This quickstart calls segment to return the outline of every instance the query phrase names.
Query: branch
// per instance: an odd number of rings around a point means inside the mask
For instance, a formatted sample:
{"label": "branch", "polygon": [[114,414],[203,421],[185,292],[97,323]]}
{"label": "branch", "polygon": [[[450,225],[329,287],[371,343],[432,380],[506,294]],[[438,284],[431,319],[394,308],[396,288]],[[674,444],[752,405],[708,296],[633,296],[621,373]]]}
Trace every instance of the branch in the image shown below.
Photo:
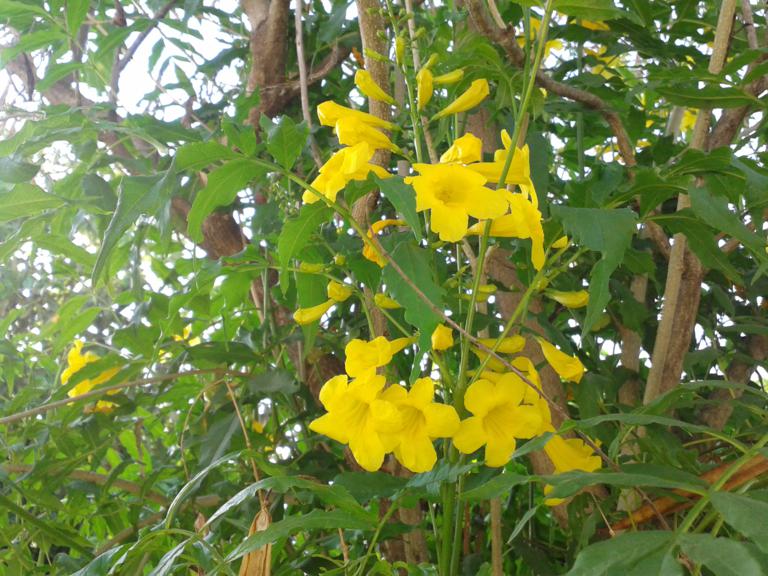
{"label": "branch", "polygon": [[315,164],[319,168],[323,165],[322,161],[320,151],[316,141],[312,133],[312,121],[309,108],[308,89],[308,81],[304,50],[302,12],[303,0],[297,0],[295,3],[295,38],[297,58],[299,72],[300,94],[303,118],[306,124],[309,134],[310,148]]}

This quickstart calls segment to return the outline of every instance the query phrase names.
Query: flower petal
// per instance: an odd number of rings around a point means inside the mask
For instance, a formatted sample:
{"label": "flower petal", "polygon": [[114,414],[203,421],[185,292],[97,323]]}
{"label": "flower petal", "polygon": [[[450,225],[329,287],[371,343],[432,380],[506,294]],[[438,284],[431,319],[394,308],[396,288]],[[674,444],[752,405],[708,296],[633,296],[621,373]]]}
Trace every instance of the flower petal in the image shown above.
{"label": "flower petal", "polygon": [[384,462],[385,450],[380,438],[373,430],[366,429],[360,434],[350,439],[349,445],[355,459],[361,467],[367,471],[373,472],[378,470]]}
{"label": "flower petal", "polygon": [[485,464],[490,467],[500,467],[505,465],[510,459],[516,447],[516,442],[514,437],[504,438],[489,437],[485,450]]}
{"label": "flower petal", "polygon": [[346,375],[338,375],[328,380],[320,390],[319,397],[321,404],[329,411],[333,409],[339,402],[343,402],[344,396],[347,391],[348,385],[348,379]]}
{"label": "flower petal", "polygon": [[431,440],[425,435],[418,435],[401,443],[395,451],[395,455],[399,462],[406,468],[412,472],[417,473],[421,473],[426,472],[432,469],[437,459],[437,455]]}
{"label": "flower petal", "polygon": [[426,432],[431,438],[446,437],[450,437],[454,436],[459,428],[460,422],[457,414],[453,406],[436,403],[432,403],[424,408],[423,412],[426,422]]}
{"label": "flower petal", "polygon": [[466,235],[468,224],[468,219],[467,214],[460,209],[436,205],[432,208],[430,225],[432,230],[438,234],[441,240],[449,242],[458,242]]}
{"label": "flower petal", "polygon": [[411,387],[408,396],[409,404],[418,408],[423,408],[431,404],[434,398],[435,384],[431,378],[427,377],[417,379]]}
{"label": "flower petal", "polygon": [[497,393],[495,384],[485,379],[478,379],[467,389],[464,399],[464,404],[467,410],[476,416],[484,416],[495,406]]}
{"label": "flower petal", "polygon": [[476,451],[487,442],[487,436],[484,429],[482,419],[478,417],[471,417],[461,422],[458,429],[454,435],[452,440],[454,445],[459,452],[466,454],[470,454]]}
{"label": "flower petal", "polygon": [[329,413],[312,421],[309,425],[310,430],[328,437],[341,443],[346,444],[349,440],[348,432],[349,428],[345,424],[344,420],[340,419]]}

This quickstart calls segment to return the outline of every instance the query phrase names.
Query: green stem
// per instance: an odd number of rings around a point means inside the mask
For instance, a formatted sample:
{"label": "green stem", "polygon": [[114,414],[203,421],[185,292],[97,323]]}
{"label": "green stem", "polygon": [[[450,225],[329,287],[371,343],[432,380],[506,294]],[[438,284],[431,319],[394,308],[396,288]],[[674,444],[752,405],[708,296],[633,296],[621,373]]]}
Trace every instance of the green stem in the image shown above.
{"label": "green stem", "polygon": [[380,520],[366,553],[356,574],[361,575],[365,573],[365,568],[367,564],[368,558],[372,555],[379,538],[381,532],[384,526],[388,521],[399,506],[398,501],[392,501],[389,507]]}
{"label": "green stem", "polygon": [[443,494],[443,521],[441,535],[441,552],[439,555],[440,566],[439,573],[442,576],[449,576],[452,557],[451,548],[452,541],[451,534],[453,526],[452,520],[454,515],[454,508],[456,496],[455,484],[445,484],[442,486]]}

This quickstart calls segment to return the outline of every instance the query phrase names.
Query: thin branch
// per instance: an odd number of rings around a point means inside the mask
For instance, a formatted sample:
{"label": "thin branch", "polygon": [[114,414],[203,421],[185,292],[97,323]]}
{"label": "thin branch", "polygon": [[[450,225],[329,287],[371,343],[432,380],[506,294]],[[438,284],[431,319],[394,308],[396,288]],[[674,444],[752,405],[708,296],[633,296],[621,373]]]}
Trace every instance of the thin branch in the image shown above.
{"label": "thin branch", "polygon": [[303,36],[303,18],[302,14],[303,0],[296,0],[295,5],[295,39],[299,72],[300,96],[303,117],[309,132],[310,149],[314,160],[317,167],[320,168],[323,164],[319,148],[315,139],[312,133],[312,123],[309,106],[308,91],[308,80],[304,49]]}
{"label": "thin branch", "polygon": [[141,45],[154,28],[158,26],[160,22],[176,4],[179,0],[171,0],[159,9],[145,29],[139,34],[122,58],[117,63],[113,72],[113,79],[115,74],[119,77],[120,74],[127,65],[130,62]]}

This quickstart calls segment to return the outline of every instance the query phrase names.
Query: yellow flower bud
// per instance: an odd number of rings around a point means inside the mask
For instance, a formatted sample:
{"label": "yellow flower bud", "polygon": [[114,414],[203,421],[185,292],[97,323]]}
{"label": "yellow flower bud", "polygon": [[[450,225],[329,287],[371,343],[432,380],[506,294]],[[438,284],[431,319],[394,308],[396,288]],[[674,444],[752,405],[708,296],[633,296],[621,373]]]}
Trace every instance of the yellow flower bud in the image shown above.
{"label": "yellow flower bud", "polygon": [[327,286],[327,294],[329,298],[337,302],[343,302],[349,298],[352,294],[352,290],[350,287],[335,281],[331,281]]}
{"label": "yellow flower bud", "polygon": [[[389,219],[385,219],[373,223],[367,233],[367,237],[371,238],[385,228],[392,226],[401,226],[406,224],[403,220]],[[386,264],[386,260],[372,247],[368,243],[364,244],[362,255],[367,259],[378,264],[382,269]]]}
{"label": "yellow flower bud", "polygon": [[354,80],[356,86],[364,95],[371,99],[387,103],[391,105],[395,104],[394,99],[383,89],[375,82],[369,71],[361,69],[357,69]]}
{"label": "yellow flower bud", "polygon": [[583,376],[585,369],[578,357],[569,355],[559,350],[553,345],[542,338],[537,338],[543,354],[550,365],[561,378],[572,382],[579,383]]}
{"label": "yellow flower bud", "polygon": [[397,309],[402,307],[398,302],[382,293],[377,293],[374,297],[374,302],[379,308],[386,309]]}
{"label": "yellow flower bud", "polygon": [[300,262],[299,267],[300,272],[313,273],[319,273],[323,271],[326,265],[318,263]]}
{"label": "yellow flower bud", "polygon": [[589,294],[586,290],[574,291],[570,292],[564,291],[547,290],[544,294],[548,297],[556,301],[566,307],[574,309],[583,307],[588,305],[589,300]]}
{"label": "yellow flower bud", "polygon": [[346,258],[344,255],[340,254],[335,254],[333,260],[335,265],[340,266],[344,266],[346,263]]}
{"label": "yellow flower bud", "polygon": [[497,291],[497,287],[495,285],[491,284],[484,284],[478,286],[478,292],[481,293],[489,294],[493,294]]}
{"label": "yellow flower bud", "polygon": [[319,321],[326,312],[335,304],[334,300],[330,299],[325,302],[308,308],[300,308],[294,313],[293,317],[296,323],[303,326]]}
{"label": "yellow flower bud", "polygon": [[438,351],[448,349],[454,345],[454,340],[452,330],[448,327],[444,325],[438,325],[431,335],[431,342],[433,350]]}
{"label": "yellow flower bud", "polygon": [[435,120],[447,116],[467,111],[475,107],[483,101],[490,93],[488,82],[484,79],[480,79],[472,82],[469,88],[446,107],[435,115],[431,120]]}
{"label": "yellow flower bud", "polygon": [[377,61],[385,63],[389,63],[390,59],[381,54],[373,50],[367,48],[363,50],[366,58]]}
{"label": "yellow flower bud", "polygon": [[425,67],[418,72],[416,77],[417,85],[417,94],[418,104],[417,108],[420,112],[425,107],[431,99],[433,94],[433,76],[430,70]]}
{"label": "yellow flower bud", "polygon": [[428,69],[435,65],[439,59],[439,58],[438,54],[434,53],[432,53],[427,61],[424,65],[423,67],[427,69]]}
{"label": "yellow flower bud", "polygon": [[404,59],[406,44],[405,38],[402,36],[397,36],[395,40],[395,49],[396,61],[398,65],[402,66],[404,62]]}
{"label": "yellow flower bud", "polygon": [[562,236],[554,242],[553,241],[552,248],[555,249],[561,249],[567,247],[569,243],[569,240],[567,236]]}
{"label": "yellow flower bud", "polygon": [[464,74],[464,69],[457,69],[452,71],[445,74],[440,75],[433,78],[434,83],[440,85],[447,85],[454,84],[458,82],[463,78]]}
{"label": "yellow flower bud", "polygon": [[[497,350],[498,353],[511,354],[515,354],[521,351],[525,345],[525,338],[519,335],[514,335],[503,339],[502,339]],[[485,338],[478,341],[488,348],[492,348],[496,342],[496,338]]]}

